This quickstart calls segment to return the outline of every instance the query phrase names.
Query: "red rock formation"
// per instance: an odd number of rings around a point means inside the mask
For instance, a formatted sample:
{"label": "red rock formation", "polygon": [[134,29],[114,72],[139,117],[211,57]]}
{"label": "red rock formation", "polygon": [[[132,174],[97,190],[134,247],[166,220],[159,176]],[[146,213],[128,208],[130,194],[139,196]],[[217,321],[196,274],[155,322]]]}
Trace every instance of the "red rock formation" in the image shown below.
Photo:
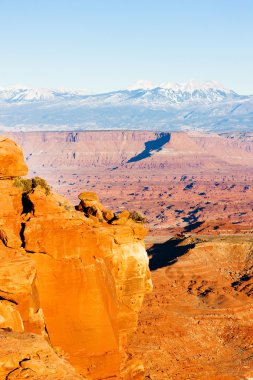
{"label": "red rock formation", "polygon": [[[98,131],[94,132],[42,132],[10,134],[23,146],[31,174],[41,173],[57,191],[74,201],[82,190],[92,191],[96,189],[101,195],[101,199],[106,208],[122,210],[126,208],[132,211],[139,210],[145,215],[153,234],[170,234],[197,229],[203,233],[243,233],[251,230],[253,221],[253,144],[252,137],[240,135],[222,136],[212,134],[170,133],[170,138],[160,149],[154,150],[147,154],[147,145],[157,140],[159,133],[143,131]],[[207,222],[199,229],[202,222]]]}
{"label": "red rock formation", "polygon": [[0,177],[5,179],[9,177],[23,176],[27,174],[28,170],[25,164],[23,159],[23,155],[22,151],[18,145],[9,139],[4,137],[0,137]]}
{"label": "red rock formation", "polygon": [[38,335],[26,333],[0,331],[0,379],[13,380],[29,379],[38,380],[84,380],[84,377],[80,376],[68,362],[63,357],[59,357],[53,349],[43,338]]}
{"label": "red rock formation", "polygon": [[[19,148],[8,139],[2,139],[4,148],[8,145],[8,154],[5,162],[5,150],[0,147],[1,162],[9,168],[2,170],[1,192],[0,236],[2,263],[0,270],[0,327],[25,334],[32,332],[43,334],[53,346],[60,346],[79,373],[91,379],[116,378],[120,376],[121,367],[127,377],[140,375],[140,363],[127,365],[124,355],[124,347],[128,335],[136,328],[138,315],[145,293],[150,290],[151,286],[147,257],[143,241],[146,232],[143,226],[135,222],[125,215],[124,223],[110,225],[106,211],[95,196],[92,206],[94,212],[86,214],[82,208],[78,212],[64,197],[49,193],[40,180],[35,185],[25,181],[12,179],[17,175],[25,174],[25,168]],[[22,341],[33,341],[33,336],[24,334],[20,344],[23,351]],[[17,367],[15,379],[22,378],[23,364],[21,369]],[[44,366],[41,371],[34,372],[44,380]],[[81,196],[84,207],[91,207]],[[12,335],[7,339],[18,339],[18,335]],[[50,365],[54,366],[57,361],[54,357]],[[0,346],[0,356],[6,354]],[[1,361],[4,372],[6,361]],[[55,379],[60,377],[59,370]],[[15,168],[12,173],[12,162]],[[63,369],[62,374],[68,373]],[[113,219],[120,220],[120,216]],[[46,350],[50,350],[48,344]]]}

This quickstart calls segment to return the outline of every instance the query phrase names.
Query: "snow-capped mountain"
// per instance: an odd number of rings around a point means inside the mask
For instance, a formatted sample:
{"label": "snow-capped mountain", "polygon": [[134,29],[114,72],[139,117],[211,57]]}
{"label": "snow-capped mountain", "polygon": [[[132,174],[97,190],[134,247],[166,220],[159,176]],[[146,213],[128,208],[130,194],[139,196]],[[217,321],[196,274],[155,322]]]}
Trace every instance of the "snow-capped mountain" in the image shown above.
{"label": "snow-capped mountain", "polygon": [[86,91],[76,91],[56,89],[32,89],[26,88],[0,89],[0,99],[9,102],[38,102],[45,101],[82,100],[88,104],[108,104],[123,103],[128,104],[159,105],[163,106],[173,104],[171,105],[193,102],[211,103],[223,100],[227,98],[238,98],[239,95],[215,81],[206,82],[202,84],[192,81],[181,84],[164,84],[151,88],[138,88],[131,90],[114,91],[109,93],[88,95]]}
{"label": "snow-capped mountain", "polygon": [[0,130],[68,130],[107,129],[136,129],[179,130],[185,129],[210,131],[247,130],[253,130],[253,97],[240,95],[215,81],[206,82],[202,84],[191,81],[183,84],[164,83],[157,86],[145,85],[135,86],[129,89],[99,94],[89,94],[84,90],[77,91],[62,89],[30,89],[22,86],[8,89],[0,88]]}
{"label": "snow-capped mountain", "polygon": [[81,98],[85,95],[85,91],[75,91],[64,89],[54,89],[40,88],[36,89],[30,88],[12,88],[6,89],[0,88],[0,101],[5,101],[10,103],[13,102],[36,102],[51,101],[64,100],[75,99],[77,100]]}
{"label": "snow-capped mountain", "polygon": [[195,81],[190,81],[185,83],[180,84],[176,83],[162,83],[162,85],[143,88],[134,88],[135,91],[131,92],[134,98],[153,102],[153,101],[157,104],[161,103],[162,104],[176,104],[196,102],[205,103],[211,103],[223,100],[227,98],[231,99],[240,97],[237,93],[232,90],[225,87],[221,84],[216,81],[209,81],[201,84]]}

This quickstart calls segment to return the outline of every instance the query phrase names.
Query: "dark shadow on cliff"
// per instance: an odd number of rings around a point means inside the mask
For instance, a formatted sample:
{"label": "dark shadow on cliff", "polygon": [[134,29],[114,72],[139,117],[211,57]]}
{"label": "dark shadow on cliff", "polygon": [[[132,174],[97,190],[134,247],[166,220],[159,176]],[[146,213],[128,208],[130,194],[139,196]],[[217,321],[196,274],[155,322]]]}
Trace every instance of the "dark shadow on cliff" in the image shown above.
{"label": "dark shadow on cliff", "polygon": [[183,245],[179,245],[185,239],[179,238],[173,238],[161,244],[154,244],[151,248],[147,250],[149,258],[149,266],[151,271],[174,264],[178,259],[178,257],[182,256],[187,253],[189,249],[193,248],[196,245],[193,243]]}
{"label": "dark shadow on cliff", "polygon": [[156,140],[152,140],[147,142],[145,142],[145,149],[139,154],[138,155],[131,158],[127,161],[127,163],[136,162],[152,156],[153,153],[158,152],[162,149],[163,145],[164,145],[170,141],[170,134],[168,133],[161,133],[157,134],[158,138]]}

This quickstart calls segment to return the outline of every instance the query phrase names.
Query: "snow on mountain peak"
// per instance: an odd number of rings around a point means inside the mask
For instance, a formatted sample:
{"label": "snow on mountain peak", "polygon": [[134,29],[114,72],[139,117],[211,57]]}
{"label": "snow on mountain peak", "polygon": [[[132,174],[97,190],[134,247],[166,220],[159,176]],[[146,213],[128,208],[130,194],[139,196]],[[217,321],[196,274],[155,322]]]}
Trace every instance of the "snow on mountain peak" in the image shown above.
{"label": "snow on mountain peak", "polygon": [[143,80],[139,80],[136,84],[125,90],[114,91],[101,94],[91,94],[84,90],[74,90],[62,88],[61,89],[39,88],[25,88],[20,86],[6,89],[0,88],[0,100],[9,103],[36,103],[40,102],[57,103],[64,101],[77,102],[81,101],[83,105],[88,104],[93,106],[117,104],[133,105],[134,104],[148,106],[163,107],[173,105],[177,105],[189,103],[200,103],[209,104],[221,101],[227,99],[237,98],[239,96],[234,91],[227,89],[221,84],[216,81],[211,81],[200,83],[192,80],[188,82],[180,84],[176,83],[163,83],[159,85],[155,85],[150,82]]}
{"label": "snow on mountain peak", "polygon": [[49,100],[53,98],[53,94],[51,90],[49,89],[31,89],[24,86],[12,86],[14,87],[6,88],[0,88],[0,99],[3,99],[11,102],[28,101],[36,101]]}
{"label": "snow on mountain peak", "polygon": [[178,92],[178,91],[183,92],[203,91],[214,90],[218,90],[229,93],[229,92],[233,91],[227,88],[222,84],[217,81],[213,80],[208,81],[201,83],[197,81],[191,80],[187,82],[183,83],[178,83],[164,82],[160,84],[154,84],[146,80],[138,80],[135,84],[127,88],[130,90],[138,90],[136,89],[151,90],[157,88],[161,88]]}
{"label": "snow on mountain peak", "polygon": [[50,100],[54,98],[54,94],[53,93],[50,89],[40,88],[42,89],[27,89],[23,91],[22,91],[13,98],[12,100],[15,101],[21,100],[32,101],[37,100],[35,101]]}
{"label": "snow on mountain peak", "polygon": [[216,131],[247,130],[252,131],[253,119],[253,96],[239,95],[233,91],[226,88],[216,81],[209,81],[202,84],[194,81],[181,84],[164,83],[158,86],[146,81],[140,81],[129,89],[93,94],[83,91],[63,88],[57,89],[33,89],[22,86],[18,86],[10,88],[0,88],[0,130],[22,130],[26,131],[39,130],[69,130],[108,129],[128,129],[175,130],[199,130]]}
{"label": "snow on mountain peak", "polygon": [[162,83],[160,87],[168,89],[171,89],[175,91],[192,92],[197,90],[198,91],[204,91],[212,89],[217,90],[226,91],[224,92],[229,92],[232,90],[227,89],[220,83],[216,81],[207,81],[203,83],[191,80],[191,81],[180,84],[176,83],[176,84],[169,83],[163,84]]}
{"label": "snow on mountain peak", "polygon": [[0,87],[0,99],[10,102],[32,102],[49,101],[67,99],[82,97],[88,94],[87,90],[72,90],[64,88],[57,89],[43,88],[30,88],[23,86],[14,86],[9,88],[4,88]]}

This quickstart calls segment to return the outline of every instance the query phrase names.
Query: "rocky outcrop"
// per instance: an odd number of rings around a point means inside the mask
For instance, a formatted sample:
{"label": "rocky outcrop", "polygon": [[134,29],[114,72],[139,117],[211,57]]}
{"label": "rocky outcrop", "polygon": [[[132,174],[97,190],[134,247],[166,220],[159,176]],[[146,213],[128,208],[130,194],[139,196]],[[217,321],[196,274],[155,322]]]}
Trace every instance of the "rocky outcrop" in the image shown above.
{"label": "rocky outcrop", "polygon": [[27,174],[28,169],[24,162],[23,158],[23,154],[21,148],[15,143],[9,139],[4,137],[0,137],[0,177],[5,179],[9,177],[23,176]]}
{"label": "rocky outcrop", "polygon": [[0,331],[0,378],[8,380],[30,379],[37,380],[80,380],[84,378],[78,374],[72,366],[65,360],[63,356],[57,354],[41,336],[35,334]]}
{"label": "rocky outcrop", "polygon": [[[0,158],[7,169],[2,170],[0,185],[2,189],[0,199],[0,252],[2,263],[0,270],[0,328],[17,333],[6,332],[1,337],[2,341],[9,339],[13,352],[9,355],[15,357],[13,367],[6,365],[9,356],[1,345],[0,352],[2,370],[8,369],[15,372],[15,378],[22,378],[24,369],[29,367],[28,378],[44,379],[48,367],[48,379],[65,378],[69,365],[56,369],[60,360],[49,346],[60,347],[66,354],[70,362],[81,375],[90,379],[113,378],[141,378],[143,371],[140,362],[127,362],[124,351],[128,336],[137,326],[138,315],[144,296],[151,288],[148,260],[143,241],[146,231],[142,224],[134,222],[126,213],[121,217],[104,208],[95,194],[80,194],[80,205],[75,208],[64,197],[51,193],[38,178],[32,185],[15,177],[26,173],[21,151],[11,140],[3,139],[0,142]],[[45,355],[40,355],[38,360],[34,358],[35,347],[32,342],[38,344],[43,352],[49,352],[50,361],[44,361]],[[14,346],[15,339],[20,349],[15,353]],[[41,334],[45,340],[29,333]],[[123,220],[123,223],[112,223],[113,220]],[[67,379],[72,379],[72,368]],[[28,367],[24,367],[23,360],[27,361]],[[33,365],[37,368],[32,375]],[[41,366],[41,371],[36,370]],[[31,349],[25,348],[31,345]]]}

